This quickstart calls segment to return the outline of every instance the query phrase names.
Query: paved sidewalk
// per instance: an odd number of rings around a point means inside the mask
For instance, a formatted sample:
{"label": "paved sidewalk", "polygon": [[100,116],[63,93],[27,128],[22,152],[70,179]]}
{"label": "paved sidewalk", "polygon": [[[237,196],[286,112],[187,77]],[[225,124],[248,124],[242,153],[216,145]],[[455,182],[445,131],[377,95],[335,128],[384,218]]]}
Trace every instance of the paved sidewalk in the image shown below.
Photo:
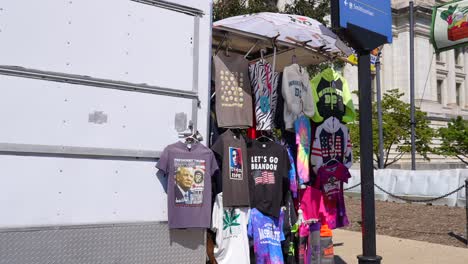
{"label": "paved sidewalk", "polygon": [[[382,263],[391,264],[468,264],[468,249],[447,246],[412,240],[396,238],[387,236],[377,235],[377,254],[383,257]],[[334,244],[345,243],[341,246],[334,246],[335,254],[337,259],[336,264],[351,264],[358,263],[357,259],[357,255],[362,254],[362,233],[343,230],[333,230],[333,240]]]}

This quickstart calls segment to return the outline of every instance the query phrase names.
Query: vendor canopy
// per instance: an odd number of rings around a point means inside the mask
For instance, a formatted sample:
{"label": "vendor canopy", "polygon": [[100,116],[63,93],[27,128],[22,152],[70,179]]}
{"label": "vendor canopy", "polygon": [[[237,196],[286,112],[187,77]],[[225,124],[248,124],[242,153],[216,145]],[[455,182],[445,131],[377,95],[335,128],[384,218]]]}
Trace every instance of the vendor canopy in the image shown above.
{"label": "vendor canopy", "polygon": [[[298,59],[304,53],[313,53],[316,58],[313,63],[304,62],[304,65],[320,62],[336,56],[345,57],[353,52],[329,29],[316,20],[308,17],[295,15],[263,12],[259,13],[232,17],[221,20],[214,23],[214,44],[220,44],[220,32],[229,32],[231,41],[230,44],[236,50],[246,52],[255,44],[257,40],[263,40],[263,43],[271,45],[267,40],[274,40],[280,49],[278,53],[280,61],[277,62],[281,64],[281,46],[288,47],[289,52],[284,57],[293,55],[292,49],[300,48],[297,52],[302,53],[297,55]],[[261,45],[254,47],[253,52],[259,51]],[[322,55],[320,58],[316,55]]]}

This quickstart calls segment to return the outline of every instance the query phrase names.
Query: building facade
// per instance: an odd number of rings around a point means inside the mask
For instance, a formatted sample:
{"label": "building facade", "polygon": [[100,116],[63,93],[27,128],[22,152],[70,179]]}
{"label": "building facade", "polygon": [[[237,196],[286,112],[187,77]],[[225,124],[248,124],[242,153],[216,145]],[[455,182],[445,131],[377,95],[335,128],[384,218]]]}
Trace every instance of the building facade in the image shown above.
{"label": "building facade", "polygon": [[[415,105],[427,113],[433,127],[438,128],[446,125],[450,119],[460,115],[468,120],[468,49],[460,48],[443,52],[436,54],[430,40],[432,7],[443,1],[425,0],[414,0],[415,12],[414,16],[415,26],[414,44],[415,94]],[[382,93],[388,90],[396,88],[405,93],[403,100],[409,102],[410,87],[409,10],[408,1],[400,0],[392,0],[393,18],[393,43],[384,45],[381,56],[381,84]],[[465,166],[458,160],[434,155],[430,155],[431,161],[427,162],[418,156],[417,167],[422,168],[457,168]],[[346,65],[344,70],[344,74],[353,89],[358,89],[357,66]],[[406,154],[396,166],[405,169],[410,168],[410,156]],[[434,145],[438,144],[438,140],[434,140]],[[354,102],[357,103],[357,97]]]}

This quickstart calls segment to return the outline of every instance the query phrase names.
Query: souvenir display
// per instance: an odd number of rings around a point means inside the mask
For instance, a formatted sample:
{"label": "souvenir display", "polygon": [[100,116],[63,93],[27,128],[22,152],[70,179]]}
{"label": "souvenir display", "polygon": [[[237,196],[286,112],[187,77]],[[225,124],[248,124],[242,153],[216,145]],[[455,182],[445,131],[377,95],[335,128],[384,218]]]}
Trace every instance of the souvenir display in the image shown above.
{"label": "souvenir display", "polygon": [[[333,246],[323,250],[321,232],[328,229],[327,246],[331,243],[332,229],[343,227],[350,223],[346,215],[343,185],[351,177],[348,170],[352,164],[352,149],[349,131],[345,123],[355,120],[355,112],[346,80],[332,69],[326,69],[311,80],[306,69],[295,63],[285,67],[282,73],[273,72],[274,66],[262,58],[250,64],[242,55],[232,52],[213,56],[213,70],[212,103],[214,110],[211,117],[211,150],[197,142],[178,142],[167,147],[163,152],[157,166],[168,178],[168,215],[170,228],[209,228],[211,219],[211,230],[215,235],[213,255],[218,263],[302,263],[320,263],[333,254]],[[212,193],[211,178],[219,166],[219,171],[216,175],[216,190]]]}

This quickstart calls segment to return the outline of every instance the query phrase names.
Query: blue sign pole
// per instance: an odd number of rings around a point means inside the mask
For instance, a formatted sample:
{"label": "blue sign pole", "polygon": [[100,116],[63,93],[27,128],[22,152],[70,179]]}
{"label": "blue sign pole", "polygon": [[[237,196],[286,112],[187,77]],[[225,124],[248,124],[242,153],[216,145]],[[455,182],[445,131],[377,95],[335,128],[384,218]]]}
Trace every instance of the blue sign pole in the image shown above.
{"label": "blue sign pole", "polygon": [[331,4],[332,10],[332,25],[336,31],[350,43],[359,54],[358,61],[359,106],[360,116],[359,124],[360,130],[360,141],[361,157],[360,161],[361,183],[362,244],[363,254],[358,256],[359,264],[380,264],[382,258],[376,254],[376,236],[374,182],[372,116],[372,102],[371,83],[370,60],[370,51],[386,43],[392,43],[392,25],[391,0],[332,0]]}

